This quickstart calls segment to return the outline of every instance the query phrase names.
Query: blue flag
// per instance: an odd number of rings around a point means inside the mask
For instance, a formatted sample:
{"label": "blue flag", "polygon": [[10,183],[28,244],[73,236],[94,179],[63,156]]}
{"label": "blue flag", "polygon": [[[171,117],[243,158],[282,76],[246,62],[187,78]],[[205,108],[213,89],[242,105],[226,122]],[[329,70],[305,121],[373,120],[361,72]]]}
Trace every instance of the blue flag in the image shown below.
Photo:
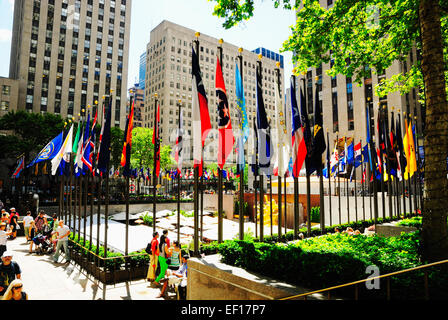
{"label": "blue flag", "polygon": [[266,175],[270,175],[271,171],[271,139],[269,130],[270,124],[269,124],[266,111],[263,97],[262,74],[261,68],[257,67],[256,75],[257,85],[257,119],[258,141],[258,162],[259,170]]}
{"label": "blue flag", "polygon": [[37,156],[27,167],[28,168],[40,162],[51,160],[58,154],[62,146],[63,142],[63,132],[60,133],[62,134],[60,134],[45,146],[45,147]]}
{"label": "blue flag", "polygon": [[240,131],[241,129],[240,135],[237,140],[238,156],[237,173],[240,174],[244,170],[245,164],[244,146],[248,139],[250,130],[248,121],[244,91],[243,83],[241,75],[237,63],[236,66],[235,72],[236,86],[236,92],[237,102],[239,113]]}
{"label": "blue flag", "polygon": [[354,153],[354,144],[353,142],[348,146],[347,151],[347,159],[348,165],[353,165],[355,160]]}

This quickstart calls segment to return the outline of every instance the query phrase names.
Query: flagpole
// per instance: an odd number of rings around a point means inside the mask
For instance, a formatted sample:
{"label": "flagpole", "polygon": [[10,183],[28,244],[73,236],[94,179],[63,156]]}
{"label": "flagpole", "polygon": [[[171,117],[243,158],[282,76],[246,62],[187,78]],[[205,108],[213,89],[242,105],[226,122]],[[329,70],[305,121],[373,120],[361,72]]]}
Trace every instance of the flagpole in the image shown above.
{"label": "flagpole", "polygon": [[[199,223],[198,215],[199,213],[199,192],[198,188],[199,180],[199,167],[198,165],[202,166],[202,158],[201,163],[197,165],[194,162],[194,234],[193,238],[194,250],[194,254],[196,257],[199,253],[198,225]],[[199,40],[200,32],[195,33],[196,40],[193,41],[195,45],[195,50],[197,54],[199,60]],[[202,143],[201,146],[202,149]],[[219,234],[218,237],[219,240]],[[219,216],[218,219],[219,221]]]}
{"label": "flagpole", "polygon": [[[377,191],[377,187],[376,178],[374,172],[373,173],[374,177],[373,178],[373,196],[374,216],[374,220],[375,228],[376,228],[378,216],[378,212]],[[374,138],[370,138],[370,144],[369,148],[370,152],[370,156],[372,160],[372,165],[373,163],[374,155],[376,154],[375,149],[375,145],[373,139]],[[370,128],[371,122],[370,114],[368,111],[369,117],[368,121],[369,120],[367,124],[370,132]],[[368,99],[370,102],[370,97]],[[369,108],[369,105],[366,107]]]}
{"label": "flagpole", "polygon": [[[339,218],[339,224],[342,224],[342,220],[341,205],[341,198],[340,179],[340,163],[339,154],[338,156],[338,165],[337,169],[338,185],[338,200]],[[339,153],[339,137],[338,132],[336,132],[337,138],[337,145],[338,155]]]}
{"label": "flagpole", "polygon": [[[180,195],[181,185],[180,187],[181,181],[181,170],[177,170],[177,240],[180,244]],[[181,114],[182,110],[181,109],[182,104],[180,99],[178,102],[178,125],[179,129],[178,136],[178,138],[181,133],[180,130],[182,128],[181,119],[182,119]],[[178,161],[181,162],[181,150],[177,150],[178,157]],[[180,168],[180,164],[178,162],[178,169]],[[178,144],[178,148],[180,147]],[[180,141],[177,142],[180,143]]]}
{"label": "flagpole", "polygon": [[[408,177],[407,181],[408,187],[408,192],[409,210],[409,215],[412,216],[412,211],[413,213],[412,206],[412,198],[411,181],[410,173],[408,173]],[[408,128],[409,124],[406,120],[405,125],[405,132],[408,132]],[[405,113],[404,112],[404,117],[408,117],[410,115]],[[410,163],[410,159],[407,159],[408,163],[408,166],[410,166],[409,161]],[[409,137],[408,140],[409,142]]]}
{"label": "flagpole", "polygon": [[418,138],[418,129],[417,116],[414,117],[415,121],[415,136],[416,134],[415,141],[415,149],[417,157],[417,170],[416,179],[418,179],[418,189],[416,183],[415,188],[417,188],[418,192],[418,196],[420,207],[420,211],[423,212],[423,199],[421,187],[421,169],[420,171],[421,163],[420,154]]}
{"label": "flagpole", "polygon": [[[264,240],[264,188],[264,173],[260,171],[260,224],[260,241],[263,242]],[[257,74],[259,74],[261,80],[263,74],[262,63],[261,58],[262,60],[262,54],[258,55],[257,68]],[[257,131],[258,129],[260,134],[261,132],[258,123],[257,127]]]}
{"label": "flagpole", "polygon": [[[240,181],[239,204],[239,236],[240,240],[244,240],[244,183],[245,167],[245,163],[239,164],[240,168]],[[243,68],[243,57],[242,53],[244,48],[239,48],[238,50],[239,54],[238,59],[239,57],[239,63],[241,79],[241,87],[244,83]],[[241,150],[239,152],[245,153],[243,141],[240,145]],[[239,120],[243,123],[243,118]],[[244,126],[241,122],[241,128]],[[240,139],[244,139],[241,136]],[[243,135],[243,132],[240,133]]]}
{"label": "flagpole", "polygon": [[[387,174],[388,179],[387,183],[388,191],[388,195],[389,213],[389,217],[392,217],[393,215],[392,195],[391,176],[390,172],[391,170],[391,164],[388,155],[388,151],[390,150],[386,150],[386,167],[387,169],[385,173]],[[386,130],[385,134],[385,138],[388,139],[390,145],[390,138],[387,131],[389,130],[389,114],[385,104],[384,106],[385,112],[385,123],[382,125],[386,127],[382,130]]]}
{"label": "flagpole", "polygon": [[[157,181],[156,168],[157,156],[156,147],[157,141],[155,141],[154,148],[153,169],[153,233],[157,232],[156,231],[156,213],[157,193]],[[158,95],[156,92],[154,95],[155,99],[154,110],[154,130],[158,129],[157,115]],[[157,137],[154,139],[156,139],[160,138],[156,134],[156,132],[153,132],[153,136]],[[196,213],[198,211],[195,211],[195,215]]]}
{"label": "flagpole", "polygon": [[[417,215],[418,211],[418,206],[417,187],[417,178],[416,180],[418,173],[418,167],[417,165],[416,171],[413,176],[414,188],[413,196],[414,198],[414,207],[415,215]],[[414,141],[414,148],[416,145],[416,141],[415,143],[413,135],[412,120],[413,118],[411,114],[409,115],[410,119],[410,124],[412,136],[412,140]],[[418,150],[417,148],[412,152],[416,153]],[[416,135],[415,140],[417,140],[417,136]],[[414,157],[418,157],[415,155],[414,153]]]}
{"label": "flagpole", "polygon": [[[294,197],[293,195],[294,201],[293,213],[294,219],[293,227],[294,231],[294,239],[298,239],[299,223],[299,211],[300,201],[299,186],[300,172],[297,172],[297,177],[293,177],[293,187]],[[292,80],[294,95],[297,91],[297,86],[296,81],[297,79],[295,75],[292,76],[293,82]],[[307,176],[307,187],[308,185],[308,174]],[[309,219],[309,214],[307,217],[308,221]],[[285,228],[286,226],[286,219],[285,221]],[[308,236],[310,235],[309,233]]]}
{"label": "flagpole", "polygon": [[[220,166],[218,166],[218,243],[222,243],[223,239],[223,190],[222,186],[223,182],[223,174],[222,170]],[[221,65],[222,65],[223,55],[223,50],[222,45],[223,41],[221,38],[219,41],[219,45],[217,48],[219,60]],[[221,150],[222,152],[225,150]],[[220,164],[218,163],[218,165],[222,165]]]}
{"label": "flagpole", "polygon": [[[355,221],[357,224],[358,220],[358,214],[357,197],[357,182],[356,157],[356,152],[354,155],[354,165],[353,163],[354,171],[354,187],[355,205]],[[353,138],[353,144],[355,147],[355,141]]]}
{"label": "flagpole", "polygon": [[69,188],[69,197],[68,210],[69,208],[68,217],[68,222],[67,224],[72,231],[71,225],[71,221],[73,206],[73,195],[72,191],[73,183],[73,154],[71,149],[70,151],[70,163],[69,161],[70,169]]}
{"label": "flagpole", "polygon": [[[364,182],[365,178],[364,169],[364,163],[363,154],[361,157],[361,165],[362,177],[361,181],[362,195],[362,199],[363,217],[363,221],[367,220],[366,219],[365,214],[365,197],[364,192],[365,194]],[[361,150],[361,155],[362,153],[363,147],[362,140],[360,140]]]}
{"label": "flagpole", "polygon": [[[319,211],[320,215],[321,235],[325,234],[325,210],[324,193],[323,172],[323,170],[322,155],[320,155],[319,167],[318,168],[319,181],[320,205],[320,209]],[[319,77],[316,77],[315,82],[316,80],[316,100],[318,101],[314,101],[317,107],[320,103],[318,93],[318,85]],[[320,117],[322,117],[322,112],[323,112],[321,108],[319,108],[319,109],[321,113]],[[326,139],[322,135],[323,140]],[[321,130],[323,130],[322,127]]]}
{"label": "flagpole", "polygon": [[[346,149],[345,152],[345,157],[346,161],[345,166],[345,187],[346,191],[345,194],[347,202],[347,220],[349,224],[350,222],[350,200],[349,185],[347,175],[348,177],[348,149]],[[346,136],[344,137],[345,141],[345,148],[347,148],[347,138]]]}
{"label": "flagpole", "polygon": [[[403,200],[403,211],[402,213],[405,218],[406,216],[406,196],[405,177],[405,166],[402,165],[405,163],[400,162],[401,169],[402,183],[401,188]],[[400,129],[401,141],[403,140],[402,129],[401,114],[400,110],[398,110],[399,124]],[[404,155],[400,154],[400,161],[401,159],[401,158],[405,158]],[[400,150],[400,153],[404,152],[404,150]],[[403,113],[404,115],[406,114],[404,113]]]}

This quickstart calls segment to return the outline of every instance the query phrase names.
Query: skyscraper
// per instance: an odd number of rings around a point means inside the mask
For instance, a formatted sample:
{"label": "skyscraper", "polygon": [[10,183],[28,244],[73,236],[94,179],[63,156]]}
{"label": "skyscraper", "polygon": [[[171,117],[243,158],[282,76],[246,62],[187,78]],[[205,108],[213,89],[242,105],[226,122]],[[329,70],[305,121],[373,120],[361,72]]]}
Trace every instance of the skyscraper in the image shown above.
{"label": "skyscraper", "polygon": [[[195,38],[195,31],[168,21],[164,21],[151,31],[150,41],[147,47],[147,57],[145,95],[145,126],[152,127],[154,120],[155,93],[157,93],[161,109],[161,122],[160,127],[162,143],[174,145],[176,137],[179,117],[177,104],[181,101],[186,142],[184,146],[185,156],[184,160],[188,162],[192,155],[192,146],[187,144],[192,134],[193,119],[192,114],[192,83],[191,50],[192,42]],[[217,161],[218,135],[218,118],[215,79],[219,39],[201,33],[199,38],[200,46],[198,54],[201,71],[208,101],[209,112],[211,117],[212,130],[208,136],[204,152],[204,160],[206,164]],[[239,46],[224,42],[222,67],[234,132],[238,127],[238,112],[235,85],[235,68],[237,61]],[[243,80],[249,124],[256,115],[256,67],[259,60],[257,53],[249,50],[243,50]],[[264,55],[262,59],[263,71],[263,96],[265,101],[267,116],[275,124],[275,91],[276,79],[275,75],[276,63],[283,60],[282,56],[275,53],[271,56]],[[284,78],[284,68],[280,66],[280,79]],[[228,162],[236,162],[235,154],[228,158]],[[283,96],[285,85],[281,83],[281,96]]]}
{"label": "skyscraper", "polygon": [[132,0],[59,0],[15,0],[10,69],[10,78],[19,80],[19,88],[18,109],[24,109],[30,112],[53,113],[66,117],[75,117],[89,105],[94,105],[95,101],[101,102],[103,95],[109,95],[112,89],[114,99],[112,117],[112,124],[124,128],[127,99],[127,81],[131,7]]}

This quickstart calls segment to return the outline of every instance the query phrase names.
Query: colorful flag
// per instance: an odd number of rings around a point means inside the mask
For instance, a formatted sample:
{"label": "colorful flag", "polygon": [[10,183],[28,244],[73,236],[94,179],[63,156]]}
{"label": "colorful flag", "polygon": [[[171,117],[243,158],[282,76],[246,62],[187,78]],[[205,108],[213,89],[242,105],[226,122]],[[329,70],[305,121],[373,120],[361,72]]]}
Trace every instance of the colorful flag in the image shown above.
{"label": "colorful flag", "polygon": [[237,169],[239,173],[244,170],[245,164],[244,146],[249,138],[249,127],[244,90],[242,77],[239,69],[236,63],[235,74],[236,94],[238,110],[239,117],[239,121],[240,133],[238,139],[238,153],[237,151],[238,157]]}
{"label": "colorful flag", "polygon": [[52,175],[55,176],[58,169],[63,158],[64,158],[64,161],[68,163],[70,161],[69,158],[71,151],[72,153],[73,147],[73,131],[74,125],[72,124],[71,128],[65,139],[65,140],[57,154],[51,161],[52,165]]}
{"label": "colorful flag", "polygon": [[301,88],[300,92],[301,98],[300,97],[301,103],[301,125],[303,128],[303,134],[305,142],[307,153],[305,160],[306,166],[306,172],[307,176],[311,175],[314,170],[310,167],[312,167],[312,160],[311,156],[313,153],[312,149],[313,147],[311,131],[310,123],[307,109],[306,98]]}
{"label": "colorful flag", "polygon": [[202,175],[203,161],[203,150],[207,136],[211,129],[210,114],[209,116],[208,102],[204,85],[202,79],[198,56],[192,47],[192,86],[193,92],[192,96],[193,98],[192,102],[193,128],[193,156],[194,168],[198,167],[199,175]]}
{"label": "colorful flag", "polygon": [[417,167],[416,161],[416,157],[414,141],[412,129],[412,121],[410,121],[408,125],[407,119],[405,119],[405,122],[406,134],[403,140],[404,147],[407,161],[407,164],[405,172],[405,180],[412,178],[412,177],[416,171]]}
{"label": "colorful flag", "polygon": [[121,165],[124,169],[123,172],[123,176],[128,177],[131,175],[130,169],[131,163],[132,136],[134,119],[134,115],[135,97],[132,102],[132,106],[130,112],[130,113],[127,119],[127,123],[126,128],[122,154],[121,161]]}
{"label": "colorful flag", "polygon": [[16,168],[13,173],[12,178],[13,179],[18,179],[20,177],[20,173],[23,171],[24,167],[25,160],[25,156],[24,155],[18,159],[17,167]]}
{"label": "colorful flag", "polygon": [[100,173],[107,174],[107,168],[109,164],[110,160],[111,136],[111,123],[112,101],[112,97],[110,97],[108,110],[103,119],[103,124],[100,137],[100,141],[98,155],[98,161],[97,168]]}
{"label": "colorful flag", "polygon": [[178,127],[176,143],[175,155],[175,159],[177,164],[177,172],[180,173],[182,172],[183,158],[183,115],[182,110],[180,110]]}
{"label": "colorful flag", "polygon": [[270,125],[268,121],[263,97],[262,74],[262,68],[259,66],[257,66],[256,74],[257,88],[257,120],[258,142],[258,166],[260,171],[266,175],[270,175],[271,159],[271,138],[269,134],[269,129]]}
{"label": "colorful flag", "polygon": [[355,155],[354,142],[352,141],[348,147],[347,150],[347,164],[350,165],[354,165],[355,161]]}
{"label": "colorful flag", "polygon": [[[304,128],[302,127],[302,123],[297,102],[295,85],[292,78],[291,81],[291,104],[292,114],[291,118],[292,122],[292,161],[293,165],[292,174],[293,177],[298,178],[304,162],[307,156],[307,147],[306,142],[304,136]],[[302,97],[302,90],[301,92],[301,103],[304,103],[304,97]]]}
{"label": "colorful flag", "polygon": [[47,144],[39,153],[36,157],[27,167],[28,168],[40,162],[51,160],[56,156],[62,145],[63,141],[63,132],[60,133],[62,134],[60,134]]}
{"label": "colorful flag", "polygon": [[323,119],[322,110],[320,104],[318,87],[316,86],[315,94],[314,125],[312,145],[311,160],[311,164],[312,168],[311,169],[310,174],[315,170],[319,172],[322,168],[322,156],[326,149],[326,145],[324,133],[323,128]]}
{"label": "colorful flag", "polygon": [[235,141],[233,134],[229,105],[223,76],[221,63],[218,56],[217,58],[216,75],[215,80],[216,92],[218,104],[218,134],[219,138],[218,143],[218,165],[222,170],[225,164],[228,157],[232,152]]}
{"label": "colorful flag", "polygon": [[157,109],[157,113],[156,118],[154,121],[154,125],[152,142],[154,146],[155,158],[154,168],[155,172],[155,176],[158,177],[160,176],[160,131],[159,127],[160,119],[160,106],[158,103]]}
{"label": "colorful flag", "polygon": [[362,150],[361,152],[362,146],[360,142],[359,144],[355,145],[354,148],[354,155],[355,159],[354,164],[355,162],[355,168],[358,168],[362,163]]}
{"label": "colorful flag", "polygon": [[78,148],[77,153],[75,168],[75,176],[80,176],[81,174],[85,174],[87,168],[84,164],[83,158],[84,160],[85,154],[87,150],[90,134],[90,114],[88,114],[86,125],[83,132],[82,139],[80,139]]}

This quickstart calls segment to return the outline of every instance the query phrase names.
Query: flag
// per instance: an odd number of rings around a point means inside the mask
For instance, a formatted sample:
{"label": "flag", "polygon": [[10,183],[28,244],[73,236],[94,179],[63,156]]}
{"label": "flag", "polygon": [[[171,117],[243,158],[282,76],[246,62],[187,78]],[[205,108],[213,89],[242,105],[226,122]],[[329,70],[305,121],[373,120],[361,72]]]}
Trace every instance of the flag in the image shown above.
{"label": "flag", "polygon": [[312,144],[311,161],[311,170],[310,174],[317,169],[318,173],[322,168],[322,155],[326,149],[326,145],[324,133],[323,128],[323,120],[322,111],[320,106],[319,93],[318,88],[316,85],[315,96],[315,100],[314,119],[315,119]]}
{"label": "flag", "polygon": [[254,175],[257,176],[259,175],[258,162],[258,146],[259,148],[258,141],[258,133],[256,121],[255,116],[253,119],[253,126],[255,135],[254,136],[253,146],[254,150],[253,151],[251,168]]}
{"label": "flag", "polygon": [[313,153],[312,149],[313,147],[311,132],[310,124],[308,115],[306,102],[306,98],[301,88],[300,92],[301,96],[301,125],[303,128],[303,133],[306,147],[307,153],[305,160],[306,168],[306,172],[307,176],[311,175],[314,170],[312,170],[312,160],[311,156]]}
{"label": "flag", "polygon": [[24,167],[25,160],[25,156],[23,155],[18,159],[17,166],[13,173],[12,178],[13,179],[18,179],[20,177],[20,173],[23,171]]}
{"label": "flag", "polygon": [[350,165],[354,165],[355,161],[355,155],[354,142],[352,141],[348,147],[347,150],[347,164]]}
{"label": "flag", "polygon": [[86,125],[83,132],[82,139],[80,139],[78,148],[77,153],[75,168],[75,174],[77,177],[82,174],[84,175],[86,171],[87,167],[87,166],[84,165],[84,161],[85,153],[87,150],[90,134],[89,129],[90,131],[90,114],[88,114]]}
{"label": "flag", "polygon": [[362,155],[364,164],[365,163],[369,163],[369,151],[367,143],[362,149]]}
{"label": "flag", "polygon": [[354,159],[355,167],[356,168],[358,168],[362,163],[362,150],[361,152],[362,146],[360,142],[359,144],[355,145],[354,148],[354,153],[355,161]]}
{"label": "flag", "polygon": [[180,173],[182,172],[183,152],[183,117],[182,110],[180,110],[179,115],[179,121],[177,135],[176,144],[175,155],[175,159],[177,163],[177,172]]}
{"label": "flag", "polygon": [[51,160],[56,156],[62,145],[63,141],[63,132],[62,132],[46,145],[39,153],[36,157],[27,167],[28,168],[40,162]]}
{"label": "flag", "polygon": [[64,161],[69,162],[70,160],[66,158],[69,157],[73,149],[73,129],[74,125],[72,124],[71,128],[68,133],[63,144],[58,152],[58,154],[51,160],[52,166],[52,176],[56,175],[56,173],[63,158],[64,158]]}
{"label": "flag", "polygon": [[338,146],[338,142],[336,142],[334,149],[334,150],[330,159],[330,164],[331,172],[332,176],[338,168],[339,171],[339,155]]}
{"label": "flag", "polygon": [[[88,131],[89,127],[89,119],[87,125],[86,129],[88,137],[85,145],[84,148],[82,156],[83,168],[83,172],[84,176],[88,169],[91,173],[92,171],[92,157],[94,150],[94,141],[92,144],[92,137],[94,140],[94,124],[93,122],[91,130],[90,132]],[[90,113],[89,116],[90,118]]]}
{"label": "flag", "polygon": [[362,181],[360,182],[365,183],[366,181],[366,168],[364,168],[363,172]]}
{"label": "flag", "polygon": [[257,120],[258,142],[258,166],[260,171],[266,175],[270,175],[271,159],[271,138],[269,134],[269,129],[270,125],[268,121],[263,97],[262,76],[262,68],[259,66],[257,66],[256,75],[257,95],[256,93],[257,101]]}
{"label": "flag", "polygon": [[108,114],[104,114],[104,108],[102,114],[106,116],[103,119],[103,124],[100,137],[97,168],[100,173],[107,174],[107,168],[109,164],[110,160],[111,136],[111,123],[112,101],[112,97],[110,97],[109,103],[109,107],[107,113]]}
{"label": "flag", "polygon": [[199,167],[199,175],[202,175],[203,161],[202,154],[206,139],[211,127],[210,117],[208,107],[208,102],[204,85],[202,81],[201,70],[200,71],[199,59],[193,47],[192,50],[192,88],[193,92],[192,96],[193,100],[192,99],[193,131],[193,156],[194,168]]}
{"label": "flag", "polygon": [[277,83],[274,88],[275,94],[275,100],[277,127],[277,146],[278,150],[276,159],[276,163],[275,167],[277,168],[277,176],[284,177],[288,169],[289,157],[289,147],[287,143],[289,141],[288,136],[289,134],[287,128],[286,116],[286,112],[280,96],[280,83]]}
{"label": "flag", "polygon": [[244,170],[245,164],[244,146],[249,138],[249,127],[244,90],[242,77],[239,69],[236,63],[235,74],[236,95],[238,108],[239,120],[240,134],[238,138],[238,142],[237,153],[238,157],[237,172],[241,172]]}
{"label": "flag", "polygon": [[77,128],[77,132],[75,137],[75,141],[73,143],[73,147],[72,152],[76,154],[78,153],[78,149],[79,141],[81,137],[81,135],[83,124],[82,122],[79,122]]}
{"label": "flag", "polygon": [[[293,177],[298,178],[304,162],[307,156],[307,147],[306,142],[304,136],[304,128],[302,127],[302,123],[297,102],[295,85],[292,78],[291,80],[291,87],[290,91],[291,95],[291,106],[292,114],[291,118],[292,130],[292,160],[293,166],[292,173]],[[304,103],[303,95],[301,90],[301,103]]]}
{"label": "flag", "polygon": [[404,147],[407,161],[407,164],[405,172],[405,180],[409,179],[413,176],[417,169],[416,160],[415,148],[413,135],[412,128],[412,121],[409,121],[409,125],[406,118],[405,120],[405,124],[406,132],[405,136],[403,140]]}
{"label": "flag", "polygon": [[232,151],[235,141],[233,134],[231,119],[228,100],[223,76],[221,63],[218,56],[217,58],[216,75],[215,80],[216,92],[218,104],[218,134],[219,138],[218,143],[218,165],[222,170],[225,164],[228,157]]}
{"label": "flag", "polygon": [[394,114],[392,111],[391,118],[391,129],[388,137],[387,154],[388,159],[389,163],[389,173],[393,176],[397,177],[399,168],[399,162],[398,155],[397,150],[398,152],[398,147],[395,135],[395,127]]}
{"label": "flag", "polygon": [[130,173],[131,160],[132,138],[133,127],[134,119],[134,115],[135,97],[132,102],[132,106],[130,112],[130,113],[127,118],[127,121],[125,133],[123,148],[121,160],[121,165],[124,169],[123,172],[123,176],[128,177],[130,176],[131,172]]}
{"label": "flag", "polygon": [[158,177],[160,176],[160,131],[159,127],[160,119],[160,106],[158,103],[157,109],[157,113],[156,118],[154,121],[154,125],[152,142],[154,146],[155,158],[154,168],[155,172],[155,176]]}
{"label": "flag", "polygon": [[403,138],[402,133],[401,117],[399,114],[397,121],[397,127],[396,138],[398,150],[398,155],[400,167],[400,171],[399,174],[401,178],[400,180],[404,177],[405,169],[407,165],[407,162],[404,150]]}

